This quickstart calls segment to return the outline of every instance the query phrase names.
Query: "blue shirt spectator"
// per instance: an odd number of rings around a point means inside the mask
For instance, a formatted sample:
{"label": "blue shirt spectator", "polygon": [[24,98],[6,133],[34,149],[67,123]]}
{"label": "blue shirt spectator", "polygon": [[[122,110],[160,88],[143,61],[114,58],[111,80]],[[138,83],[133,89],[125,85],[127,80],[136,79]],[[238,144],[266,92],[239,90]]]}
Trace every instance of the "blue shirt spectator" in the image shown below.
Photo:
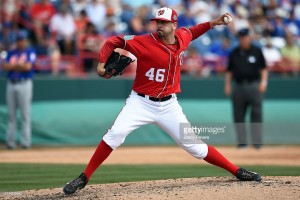
{"label": "blue shirt spectator", "polygon": [[295,17],[295,13],[293,12],[291,12],[289,18],[284,20],[284,23],[288,30],[293,34],[297,36],[300,36],[300,20],[296,18]]}
{"label": "blue shirt spectator", "polygon": [[10,50],[15,42],[16,40],[17,31],[13,29],[13,24],[9,22],[6,22],[2,24],[3,26],[3,28],[1,32],[0,33],[0,42],[5,50]]}
{"label": "blue shirt spectator", "polygon": [[196,25],[196,21],[195,21],[194,17],[190,16],[188,12],[184,12],[183,14],[179,15],[178,20],[178,26],[181,27],[190,27]]}
{"label": "blue shirt spectator", "polygon": [[222,40],[219,40],[212,43],[210,50],[210,52],[216,55],[223,57],[227,57],[233,48],[233,45],[230,39],[228,38],[222,38]]}

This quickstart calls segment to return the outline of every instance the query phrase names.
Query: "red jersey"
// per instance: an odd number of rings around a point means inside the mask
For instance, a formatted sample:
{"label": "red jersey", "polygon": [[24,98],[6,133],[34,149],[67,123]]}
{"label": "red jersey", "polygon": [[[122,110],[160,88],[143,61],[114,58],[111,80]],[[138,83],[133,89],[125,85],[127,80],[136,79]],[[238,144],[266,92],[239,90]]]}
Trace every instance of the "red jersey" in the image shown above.
{"label": "red jersey", "polygon": [[179,93],[181,91],[180,86],[180,68],[182,65],[184,53],[191,41],[197,38],[210,29],[210,24],[208,23],[200,24],[190,29],[186,28],[176,29],[175,34],[177,45],[167,45],[154,33],[148,35],[136,36],[112,37],[105,43],[103,48],[100,50],[99,59],[100,62],[105,62],[114,48],[122,48],[132,53],[137,59],[137,68],[136,75],[133,86],[133,90],[139,93],[159,98],[175,93]]}
{"label": "red jersey", "polygon": [[35,3],[32,7],[30,11],[30,14],[32,19],[36,19],[42,21],[44,23],[48,23],[52,17],[55,13],[56,12],[54,6],[50,3],[46,3],[48,4],[44,5],[40,3]]}

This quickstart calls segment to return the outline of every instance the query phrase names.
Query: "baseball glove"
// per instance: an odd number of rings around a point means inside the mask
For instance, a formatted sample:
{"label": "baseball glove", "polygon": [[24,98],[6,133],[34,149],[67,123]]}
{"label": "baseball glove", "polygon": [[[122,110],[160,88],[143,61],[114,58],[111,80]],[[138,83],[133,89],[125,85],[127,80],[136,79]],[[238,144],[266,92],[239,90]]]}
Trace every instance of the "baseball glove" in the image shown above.
{"label": "baseball glove", "polygon": [[121,75],[123,74],[126,67],[132,62],[135,62],[131,58],[123,55],[121,55],[117,52],[113,52],[105,64],[104,69],[105,67],[105,73],[101,76],[107,78],[109,77]]}

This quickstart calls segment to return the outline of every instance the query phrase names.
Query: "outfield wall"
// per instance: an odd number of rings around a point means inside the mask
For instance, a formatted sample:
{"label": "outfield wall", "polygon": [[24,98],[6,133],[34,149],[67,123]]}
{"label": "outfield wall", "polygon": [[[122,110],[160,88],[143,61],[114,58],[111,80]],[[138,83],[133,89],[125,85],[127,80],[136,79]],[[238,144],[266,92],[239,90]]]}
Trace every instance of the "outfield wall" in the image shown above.
{"label": "outfield wall", "polygon": [[[82,79],[52,78],[36,78],[34,81],[34,101],[62,100],[105,99],[123,99],[127,97],[131,89],[131,86],[133,81],[128,79],[122,79],[106,80],[99,78]],[[188,78],[183,78],[181,82],[182,92],[179,96],[182,99],[225,99],[226,97],[223,92],[224,82],[223,78],[193,79]],[[266,99],[300,99],[300,78],[270,78],[269,85],[266,95]],[[5,90],[6,82],[4,79],[0,79],[0,104],[5,104]]]}
{"label": "outfield wall", "polygon": [[[103,135],[112,124],[122,107],[129,93],[132,82],[131,80],[123,80],[107,81],[99,79],[73,79],[69,80],[63,79],[35,79],[34,101],[32,107],[32,132],[33,144],[38,145],[97,145]],[[179,101],[187,117],[192,124],[207,123],[228,123],[232,122],[232,114],[230,100],[223,95],[223,79],[204,79],[202,80],[183,80],[182,87],[184,91],[179,97]],[[285,125],[290,127],[299,124],[300,114],[300,79],[272,79],[270,82],[266,100],[264,102],[264,118],[266,123],[277,124],[285,122]],[[153,125],[147,125],[129,135],[124,145],[175,145],[173,141],[167,134],[157,127]],[[296,128],[270,130],[264,133],[264,143],[269,144],[300,144],[300,127]],[[7,123],[7,111],[4,103],[5,87],[5,80],[0,80],[1,101],[0,108],[0,142],[4,143]],[[236,139],[234,131],[221,135],[206,141],[211,144],[226,145],[235,144]]]}

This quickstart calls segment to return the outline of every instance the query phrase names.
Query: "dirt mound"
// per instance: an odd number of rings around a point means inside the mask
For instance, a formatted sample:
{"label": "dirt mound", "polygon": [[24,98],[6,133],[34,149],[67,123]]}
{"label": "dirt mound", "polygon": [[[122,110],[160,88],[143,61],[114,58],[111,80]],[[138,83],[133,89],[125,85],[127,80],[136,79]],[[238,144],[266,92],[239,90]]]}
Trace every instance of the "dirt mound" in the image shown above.
{"label": "dirt mound", "polygon": [[238,181],[232,177],[209,177],[207,178],[198,178],[176,179],[150,181],[134,182],[107,184],[93,185],[89,185],[84,189],[69,196],[64,195],[61,188],[34,190],[18,192],[2,193],[0,195],[0,199],[43,200],[70,199],[88,199],[125,200],[132,200],[141,199],[146,200],[150,199],[153,200],[164,199],[168,200],[185,199],[253,199],[290,199],[292,200],[300,198],[300,177],[264,177],[264,182],[244,182]]}

